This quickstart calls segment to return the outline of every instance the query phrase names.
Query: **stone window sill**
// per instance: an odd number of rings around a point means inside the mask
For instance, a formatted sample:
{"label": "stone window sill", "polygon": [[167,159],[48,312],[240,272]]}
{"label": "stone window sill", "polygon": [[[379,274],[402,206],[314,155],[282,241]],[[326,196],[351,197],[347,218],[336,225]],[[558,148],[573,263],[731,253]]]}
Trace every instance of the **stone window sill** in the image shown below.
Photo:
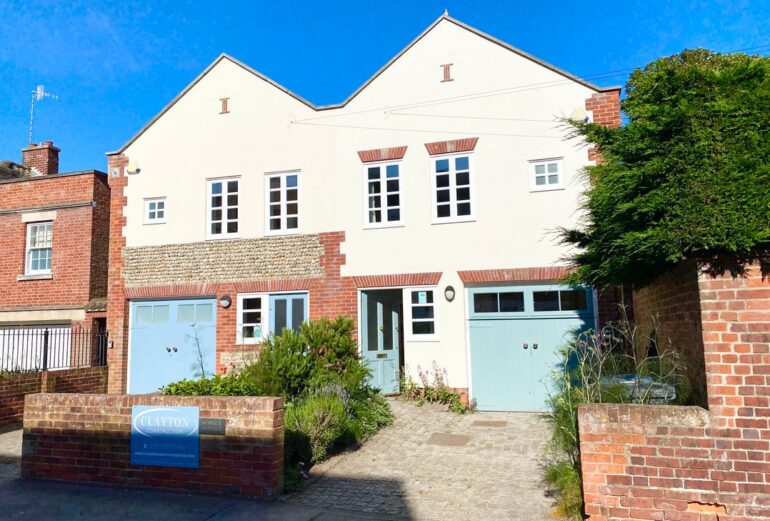
{"label": "stone window sill", "polygon": [[33,274],[31,275],[21,275],[17,276],[17,281],[43,280],[49,280],[53,279],[53,274]]}

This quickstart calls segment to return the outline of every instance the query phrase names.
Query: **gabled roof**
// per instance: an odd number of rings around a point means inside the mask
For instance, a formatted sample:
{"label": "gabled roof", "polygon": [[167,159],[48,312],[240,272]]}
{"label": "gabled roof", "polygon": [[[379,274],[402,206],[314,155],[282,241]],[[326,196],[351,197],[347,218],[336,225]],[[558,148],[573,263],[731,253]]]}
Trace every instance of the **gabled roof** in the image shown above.
{"label": "gabled roof", "polygon": [[445,13],[429,26],[397,54],[377,71],[347,98],[342,103],[326,105],[316,105],[278,83],[237,59],[223,53],[199,75],[181,92],[127,142],[118,151],[108,152],[107,156],[121,154],[145,132],[218,64],[223,60],[228,60],[299,101],[315,111],[322,111],[343,108],[350,102],[378,77],[441,22],[445,20],[454,24],[476,35],[500,46],[518,55],[588,88],[597,92],[604,92],[621,90],[620,86],[601,87],[589,82],[494,37],[462,22]]}

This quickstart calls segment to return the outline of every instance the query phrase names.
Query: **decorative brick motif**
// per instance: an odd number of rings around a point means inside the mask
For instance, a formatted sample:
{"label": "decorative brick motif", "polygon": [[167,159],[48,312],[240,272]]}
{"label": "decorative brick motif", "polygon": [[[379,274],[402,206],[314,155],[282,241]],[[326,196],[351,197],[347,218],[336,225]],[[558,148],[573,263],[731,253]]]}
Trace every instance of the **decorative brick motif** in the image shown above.
{"label": "decorative brick motif", "polygon": [[432,286],[438,284],[442,274],[441,272],[432,272],[428,273],[417,273],[363,276],[353,276],[354,285],[358,288],[373,288],[380,287],[384,288],[391,287],[420,286]]}
{"label": "decorative brick motif", "polygon": [[399,147],[377,149],[358,151],[359,158],[363,163],[385,161],[401,160],[405,155],[408,146],[401,146]]}
{"label": "decorative brick motif", "polygon": [[634,296],[638,319],[644,316],[639,310],[657,310],[664,329],[690,354],[689,344],[697,343],[704,359],[708,410],[695,407],[632,405],[593,405],[581,407],[579,411],[580,440],[586,512],[592,521],[610,521],[628,519],[702,521],[741,521],[770,519],[770,403],[770,280],[764,279],[757,266],[751,266],[745,278],[720,277],[715,279],[696,273],[694,265],[685,265],[658,280]]}
{"label": "decorative brick motif", "polygon": [[123,277],[127,287],[151,285],[203,283],[226,281],[237,281],[268,280],[280,278],[306,278],[322,276],[323,272],[320,263],[322,248],[317,235],[290,235],[286,236],[199,242],[184,244],[125,248],[123,256]]}
{"label": "decorative brick motif", "polygon": [[428,143],[424,144],[430,156],[437,155],[474,151],[479,138],[477,137],[438,142]]}
{"label": "decorative brick motif", "polygon": [[104,393],[107,389],[107,367],[87,367],[62,370],[0,375],[0,427],[21,422],[23,414],[25,395],[43,392],[78,393]]}
{"label": "decorative brick motif", "polygon": [[546,281],[559,280],[570,273],[569,268],[562,266],[550,266],[546,267],[517,268],[509,269],[496,269],[480,270],[458,271],[458,275],[463,283],[468,284],[500,282],[541,281]]}
{"label": "decorative brick motif", "polygon": [[[36,394],[27,396],[24,414],[24,452],[22,456],[22,477],[103,483],[131,487],[146,487],[187,490],[204,493],[245,495],[273,498],[281,491],[283,476],[283,400],[279,398],[237,397],[183,397],[148,395],[112,395]],[[130,465],[130,445],[131,409],[133,405],[176,406],[199,406],[200,418],[224,418],[226,422],[226,436],[200,436],[200,467],[196,469],[138,466]]]}

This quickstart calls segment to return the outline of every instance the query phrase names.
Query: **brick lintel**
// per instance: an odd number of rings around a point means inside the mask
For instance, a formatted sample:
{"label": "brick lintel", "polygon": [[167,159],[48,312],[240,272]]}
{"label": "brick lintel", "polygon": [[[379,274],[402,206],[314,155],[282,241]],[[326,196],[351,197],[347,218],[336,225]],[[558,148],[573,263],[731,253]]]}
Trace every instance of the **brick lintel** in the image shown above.
{"label": "brick lintel", "polygon": [[548,281],[559,280],[570,273],[570,269],[565,266],[548,266],[544,267],[539,267],[475,270],[457,271],[462,282],[466,284],[500,282],[539,281]]}

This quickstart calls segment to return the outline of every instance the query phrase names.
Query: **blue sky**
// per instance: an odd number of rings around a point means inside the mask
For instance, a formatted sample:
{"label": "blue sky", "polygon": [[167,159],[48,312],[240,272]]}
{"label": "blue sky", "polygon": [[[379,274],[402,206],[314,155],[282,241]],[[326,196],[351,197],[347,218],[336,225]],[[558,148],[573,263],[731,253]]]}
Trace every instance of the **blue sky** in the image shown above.
{"label": "blue sky", "polygon": [[[27,144],[30,93],[38,83],[59,96],[59,100],[45,100],[37,106],[34,141],[53,140],[61,149],[61,170],[106,169],[105,153],[121,146],[222,52],[227,52],[313,102],[320,104],[340,102],[446,10],[454,17],[571,72],[581,76],[633,68],[688,47],[704,47],[722,52],[770,44],[770,5],[765,1],[538,1],[534,2],[479,0],[297,1],[260,0],[244,1],[70,1],[64,2],[0,0],[3,36],[0,40],[0,159],[20,160],[20,149]],[[600,85],[622,84],[624,75],[594,81]]]}

